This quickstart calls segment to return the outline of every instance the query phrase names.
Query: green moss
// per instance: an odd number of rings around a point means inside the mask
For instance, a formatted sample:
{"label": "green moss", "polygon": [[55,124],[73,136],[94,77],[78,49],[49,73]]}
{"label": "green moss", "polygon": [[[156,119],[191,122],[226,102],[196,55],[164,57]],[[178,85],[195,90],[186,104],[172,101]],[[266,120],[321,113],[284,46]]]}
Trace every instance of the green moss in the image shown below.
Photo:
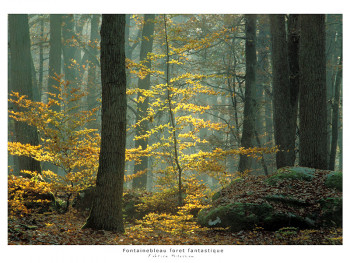
{"label": "green moss", "polygon": [[326,178],[325,184],[327,187],[334,188],[340,191],[342,191],[342,173],[341,171],[339,172],[332,172],[327,175],[327,180]]}
{"label": "green moss", "polygon": [[342,198],[326,198],[319,201],[319,202],[321,206],[321,217],[322,225],[326,226],[330,226],[341,227],[342,225]]}
{"label": "green moss", "polygon": [[221,196],[221,191],[219,191],[215,193],[214,194],[212,197],[212,201],[214,201],[220,198]]}
{"label": "green moss", "polygon": [[209,227],[230,227],[231,231],[238,231],[246,229],[251,229],[255,226],[263,222],[265,217],[272,213],[273,209],[270,205],[266,204],[239,203],[234,203],[224,206],[220,206],[213,209],[200,211],[198,217],[198,221],[201,225]]}
{"label": "green moss", "polygon": [[270,195],[263,198],[269,201],[284,203],[284,204],[288,204],[294,206],[307,206],[307,204],[305,201],[294,198],[290,196],[282,195]]}
{"label": "green moss", "polygon": [[316,169],[304,167],[285,167],[278,170],[277,170],[276,174],[269,178],[265,180],[266,183],[270,185],[274,186],[279,182],[285,180],[298,180],[311,181],[314,176],[315,170]]}

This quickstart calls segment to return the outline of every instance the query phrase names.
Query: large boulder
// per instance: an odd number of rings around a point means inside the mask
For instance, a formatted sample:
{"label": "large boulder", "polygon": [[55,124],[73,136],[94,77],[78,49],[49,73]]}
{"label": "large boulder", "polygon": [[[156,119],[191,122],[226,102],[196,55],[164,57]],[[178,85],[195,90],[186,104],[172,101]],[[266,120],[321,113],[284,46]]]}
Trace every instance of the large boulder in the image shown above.
{"label": "large boulder", "polygon": [[268,176],[247,177],[235,180],[227,187],[222,189],[213,196],[212,207],[201,210],[198,215],[198,221],[200,225],[208,227],[228,227],[233,231],[252,229],[257,226],[262,227],[267,230],[276,230],[282,227],[286,227],[290,226],[302,229],[309,228],[317,228],[325,226],[329,226],[342,227],[342,173],[302,167],[286,167],[278,170],[275,174]]}

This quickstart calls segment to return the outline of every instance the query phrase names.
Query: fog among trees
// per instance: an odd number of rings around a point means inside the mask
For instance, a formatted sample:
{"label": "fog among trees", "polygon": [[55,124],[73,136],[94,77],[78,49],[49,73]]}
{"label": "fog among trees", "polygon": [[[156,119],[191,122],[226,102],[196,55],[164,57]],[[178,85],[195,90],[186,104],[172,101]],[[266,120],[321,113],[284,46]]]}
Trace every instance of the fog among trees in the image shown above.
{"label": "fog among trees", "polygon": [[[37,210],[58,217],[77,216],[76,229],[110,231],[126,236],[115,241],[132,243],[131,232],[141,244],[147,244],[141,237],[168,234],[180,238],[171,244],[180,244],[187,234],[192,243],[215,244],[204,227],[223,227],[235,232],[252,230],[254,225],[269,231],[278,231],[284,227],[295,227],[297,237],[304,236],[303,229],[328,227],[327,241],[342,235],[342,189],[342,113],[342,14],[300,14],[144,14],[101,15],[97,14],[10,14],[8,18],[8,56],[9,74],[8,80],[9,116],[8,123],[9,211],[10,221]],[[246,221],[224,221],[223,206],[231,218],[240,213],[257,216]],[[304,207],[297,210],[275,205],[278,198],[284,204],[293,202]],[[267,244],[285,244],[292,241],[269,235]],[[29,244],[19,236],[17,229],[13,231],[9,242]],[[62,240],[39,239],[38,244],[47,243],[64,244]],[[327,198],[332,198],[332,214],[322,209],[330,205]],[[258,205],[269,215],[260,215]],[[316,238],[311,244],[319,244]],[[287,221],[281,214],[289,216]]]}

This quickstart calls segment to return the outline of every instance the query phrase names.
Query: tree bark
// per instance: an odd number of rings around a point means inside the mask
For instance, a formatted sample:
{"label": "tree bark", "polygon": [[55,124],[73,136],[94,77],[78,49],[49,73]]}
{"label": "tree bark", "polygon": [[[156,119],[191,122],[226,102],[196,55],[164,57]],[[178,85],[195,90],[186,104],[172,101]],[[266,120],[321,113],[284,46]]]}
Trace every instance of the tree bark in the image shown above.
{"label": "tree bark", "polygon": [[63,44],[62,48],[64,65],[63,65],[65,76],[65,80],[69,82],[69,87],[73,88],[77,85],[76,81],[77,73],[72,60],[75,58],[76,48],[73,41],[74,39],[74,16],[73,14],[69,14],[67,15],[63,15],[62,19],[63,23],[62,30]]}
{"label": "tree bark", "polygon": [[[48,85],[47,89],[49,93],[55,94],[57,96],[61,93],[56,87],[60,85],[56,77],[61,75],[62,43],[62,36],[61,32],[62,24],[62,15],[56,14],[50,14],[50,37],[49,44],[50,48],[49,53],[49,66]],[[43,162],[43,170],[50,170],[57,174],[58,172],[58,167],[54,164]],[[50,108],[54,111],[59,112],[61,108],[59,105],[53,104],[54,105]]]}
{"label": "tree bark", "polygon": [[[339,151],[338,160],[338,168],[339,170],[343,170],[343,134],[342,123],[340,129],[339,127],[338,142]],[[339,119],[341,116],[341,114],[339,114]],[[340,119],[339,122],[341,122]]]}
{"label": "tree bark", "polygon": [[[10,69],[11,85],[12,91],[17,92],[21,95],[26,95],[28,99],[33,100],[32,73],[29,30],[28,19],[28,15],[18,14],[14,15],[9,15],[9,27],[10,57],[11,58]],[[15,121],[15,133],[16,141],[20,142],[23,144],[29,144],[34,146],[39,144],[37,129],[22,122]],[[28,157],[21,156],[18,157],[19,171],[24,170],[35,171],[41,174],[40,162]],[[14,104],[14,111],[20,111]]]}
{"label": "tree bark", "polygon": [[331,148],[329,161],[329,165],[328,169],[330,170],[334,170],[335,168],[336,151],[338,142],[338,134],[339,126],[338,128],[339,109],[340,89],[342,85],[342,54],[339,61],[339,65],[336,76],[335,89],[334,101],[332,107],[332,127]]}
{"label": "tree bark", "polygon": [[[256,15],[246,15],[246,42],[245,46],[246,62],[245,92],[244,105],[244,115],[242,135],[241,146],[245,148],[249,148],[254,146],[253,143],[255,136],[255,116],[257,108],[256,105]],[[251,168],[251,164],[252,162],[251,158],[245,155],[241,154],[238,168],[239,172],[243,172],[246,170]]]}
{"label": "tree bark", "polygon": [[301,28],[300,33],[300,55],[299,59],[300,71],[300,165],[313,168],[323,169],[327,169],[327,115],[326,92],[326,70],[325,47],[325,15],[300,15]]}
{"label": "tree bark", "polygon": [[[98,30],[100,18],[100,15],[94,14],[91,21],[90,40],[90,47],[89,45],[90,54],[88,55],[89,59],[88,70],[87,93],[87,110],[91,110],[97,106],[98,90],[96,80],[97,74],[97,66],[94,62],[95,60],[91,57],[93,56],[96,58],[98,52],[98,48],[99,36]],[[88,123],[88,128],[98,129],[97,119],[93,121]]]}
{"label": "tree bark", "polygon": [[[269,112],[267,108],[270,106],[271,109],[271,96],[266,93],[271,89],[270,85],[269,68],[270,39],[269,35],[268,20],[266,15],[260,15],[259,18],[257,42],[257,48],[258,52],[257,61],[257,97],[259,101],[259,116],[256,120],[257,130],[257,142],[259,147],[265,146],[271,144],[273,131],[272,132],[273,127],[271,119],[272,117],[271,110]],[[264,170],[265,174],[268,174],[268,167],[267,165],[269,157],[263,157],[261,163]]]}
{"label": "tree bark", "polygon": [[[61,33],[62,15],[54,14],[50,14],[50,39],[49,43],[50,47],[49,56],[49,67],[48,90],[49,92],[58,95],[60,91],[54,87],[60,85],[55,78],[61,74],[61,51],[62,47],[61,42],[62,41],[61,37]],[[57,105],[52,106],[52,110],[56,111],[60,111],[60,107],[61,106]]]}
{"label": "tree bark", "polygon": [[44,18],[42,18],[40,24],[40,36],[39,53],[39,71],[38,83],[40,94],[40,98],[43,91],[43,70],[44,66],[43,51],[44,31]]}
{"label": "tree bark", "polygon": [[[142,40],[140,54],[140,61],[144,61],[143,65],[149,69],[151,68],[151,60],[147,59],[147,54],[152,52],[153,41],[154,27],[154,22],[155,14],[147,14],[143,17],[145,22],[142,32]],[[134,165],[134,174],[139,172],[144,171],[144,173],[137,177],[133,179],[132,186],[133,188],[146,189],[147,183],[147,179],[148,157],[141,157],[141,162]],[[137,123],[141,120],[147,116],[147,110],[149,101],[149,97],[145,97],[143,102],[140,101],[137,106],[136,123]],[[149,90],[150,86],[150,74],[148,74],[144,79],[138,78],[138,88],[144,90]],[[148,121],[143,121],[136,129],[136,136],[139,136],[145,133],[148,129]],[[141,147],[143,151],[147,148],[148,140],[147,138],[135,141],[135,148]],[[138,97],[142,96],[142,93],[138,93]]]}
{"label": "tree bark", "polygon": [[125,15],[102,15],[101,38],[101,69],[102,91],[102,117],[101,146],[94,201],[92,206],[91,211],[84,228],[100,229],[120,232],[124,232],[122,209],[122,202],[125,162],[126,126],[126,111],[127,107],[126,98],[125,48]]}
{"label": "tree bark", "polygon": [[[297,50],[290,49],[288,54],[288,49],[284,15],[270,15],[272,43],[272,53],[273,89],[273,113],[275,144],[279,147],[279,151],[276,154],[276,163],[277,169],[286,166],[293,166],[295,161],[295,148],[296,120],[296,108],[298,96],[298,86],[296,82],[297,75],[294,69],[289,70],[290,66],[293,66],[293,60],[289,64],[288,57],[297,56]],[[291,84],[290,75],[291,76],[293,87]],[[292,77],[290,74],[291,70],[293,73]],[[290,36],[293,38],[298,39],[294,36]]]}
{"label": "tree bark", "polygon": [[166,52],[166,74],[167,96],[167,100],[169,111],[170,123],[172,131],[173,142],[174,156],[174,162],[177,168],[178,176],[178,205],[181,206],[183,205],[183,199],[182,192],[183,194],[182,185],[182,168],[179,161],[178,145],[178,141],[176,131],[176,126],[175,115],[173,111],[171,100],[170,81],[170,67],[169,60],[170,62],[169,47],[168,35],[167,26],[167,19],[165,14],[163,15],[164,23],[165,38]]}

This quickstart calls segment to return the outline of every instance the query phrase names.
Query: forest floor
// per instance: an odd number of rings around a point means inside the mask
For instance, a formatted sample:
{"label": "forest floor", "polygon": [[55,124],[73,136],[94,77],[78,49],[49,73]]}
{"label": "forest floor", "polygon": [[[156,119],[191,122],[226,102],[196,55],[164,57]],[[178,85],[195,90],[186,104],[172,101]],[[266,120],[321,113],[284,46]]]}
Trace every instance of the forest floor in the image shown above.
{"label": "forest floor", "polygon": [[11,245],[323,245],[342,245],[342,229],[329,228],[314,230],[300,230],[292,228],[287,228],[276,231],[266,231],[258,227],[251,231],[242,231],[237,233],[233,233],[224,229],[216,229],[210,230],[201,228],[190,234],[180,235],[174,235],[170,233],[157,231],[143,231],[135,230],[131,224],[125,224],[125,234],[119,234],[104,230],[95,231],[88,229],[81,229],[86,219],[73,209],[65,214],[58,214],[53,212],[41,214],[31,214],[21,217],[11,217],[8,221],[8,244]]}

